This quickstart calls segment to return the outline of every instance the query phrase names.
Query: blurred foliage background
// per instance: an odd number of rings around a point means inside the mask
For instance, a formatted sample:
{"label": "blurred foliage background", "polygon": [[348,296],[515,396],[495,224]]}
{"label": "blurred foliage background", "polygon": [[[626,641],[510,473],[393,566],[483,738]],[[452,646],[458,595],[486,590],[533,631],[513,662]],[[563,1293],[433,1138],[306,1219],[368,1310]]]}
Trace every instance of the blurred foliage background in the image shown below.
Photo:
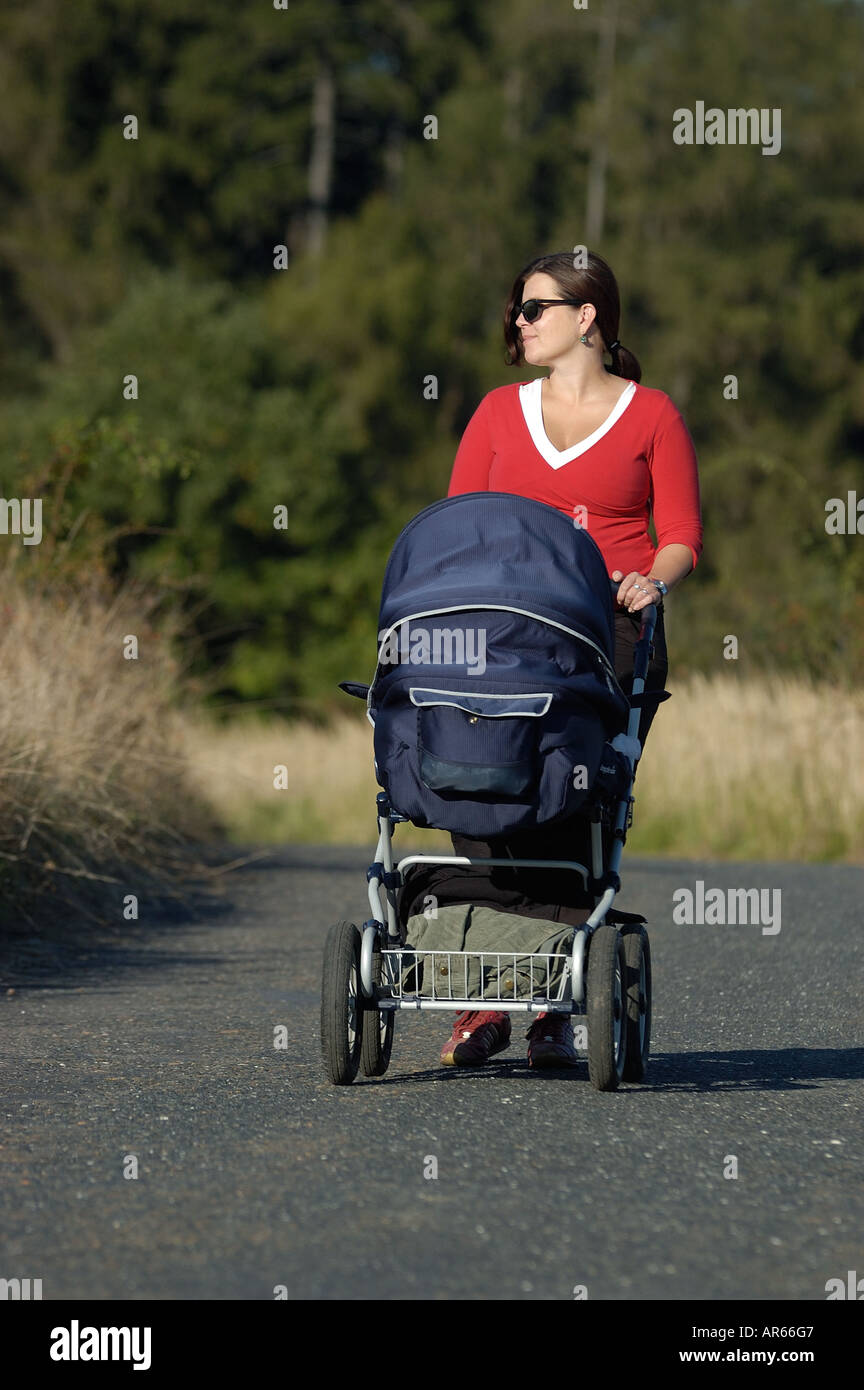
{"label": "blurred foliage background", "polygon": [[[183,0],[32,0],[25,8],[4,1],[0,120],[0,482],[4,496],[44,497],[46,542],[21,549],[17,571],[97,572],[112,582],[147,582],[183,611],[208,700],[309,715],[344,702],[334,683],[371,674],[381,576],[393,540],[410,516],[445,493],[459,436],[486,390],[538,373],[504,366],[501,316],[513,277],[532,257],[585,243],[612,263],[622,290],[621,338],[641,359],[644,384],[667,390],[686,418],[700,458],[706,549],[695,574],[669,604],[672,674],[773,669],[859,685],[864,677],[864,535],[827,535],[825,502],[864,487],[864,110],[860,85],[864,6],[856,0],[600,0],[581,11],[560,0],[355,0],[295,0],[283,7]],[[705,105],[781,109],[782,151],[766,157],[754,146],[675,146],[672,111]],[[739,636],[739,661],[723,661],[723,637]],[[738,399],[723,398],[728,374],[738,377]],[[138,399],[124,398],[126,376],[138,377]]]}

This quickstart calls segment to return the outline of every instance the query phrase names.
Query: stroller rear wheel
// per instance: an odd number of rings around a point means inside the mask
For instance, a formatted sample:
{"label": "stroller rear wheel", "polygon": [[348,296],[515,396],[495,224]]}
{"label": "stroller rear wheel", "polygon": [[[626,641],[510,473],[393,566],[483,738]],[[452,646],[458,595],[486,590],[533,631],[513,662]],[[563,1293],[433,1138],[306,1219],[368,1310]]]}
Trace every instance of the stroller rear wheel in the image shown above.
{"label": "stroller rear wheel", "polygon": [[[390,1062],[395,1022],[395,1010],[377,1010],[366,1001],[363,1019],[360,1065],[363,1076],[371,1077],[385,1075]],[[372,954],[372,979],[375,986],[381,984],[382,964],[380,941],[376,940]]]}
{"label": "stroller rear wheel", "polygon": [[589,1078],[596,1090],[609,1091],[616,1089],[623,1078],[628,1038],[627,1033],[625,1001],[626,966],[623,941],[615,926],[602,923],[591,935],[588,948],[588,963],[586,980]]}
{"label": "stroller rear wheel", "polygon": [[652,1000],[651,958],[648,933],[643,926],[635,924],[622,927],[626,971],[625,981],[627,1042],[623,1080],[641,1082],[647,1071],[650,1043]]}
{"label": "stroller rear wheel", "polygon": [[360,1062],[364,1016],[360,979],[360,932],[354,924],[342,921],[331,927],[325,945],[320,1022],[322,1054],[326,1073],[330,1081],[337,1085],[351,1084],[356,1076]]}

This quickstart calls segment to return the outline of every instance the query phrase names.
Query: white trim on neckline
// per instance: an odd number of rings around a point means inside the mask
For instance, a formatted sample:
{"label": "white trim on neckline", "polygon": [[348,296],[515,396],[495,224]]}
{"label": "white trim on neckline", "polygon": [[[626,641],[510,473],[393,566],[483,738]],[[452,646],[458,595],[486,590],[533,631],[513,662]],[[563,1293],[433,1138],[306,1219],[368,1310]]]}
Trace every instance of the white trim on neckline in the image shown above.
{"label": "white trim on neckline", "polygon": [[548,465],[554,469],[558,469],[584,453],[603,437],[624,412],[635,394],[636,384],[632,380],[622,393],[611,412],[596,430],[582,441],[564,451],[557,450],[546,434],[543,423],[541,399],[542,383],[546,378],[539,377],[527,383],[521,383],[519,387],[520,404],[525,422],[535,446]]}

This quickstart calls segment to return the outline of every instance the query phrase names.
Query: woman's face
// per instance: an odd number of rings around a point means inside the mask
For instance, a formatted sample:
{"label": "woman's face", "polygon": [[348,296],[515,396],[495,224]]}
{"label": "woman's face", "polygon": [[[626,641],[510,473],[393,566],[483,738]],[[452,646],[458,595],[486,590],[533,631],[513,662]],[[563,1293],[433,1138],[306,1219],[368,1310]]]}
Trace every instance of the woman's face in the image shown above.
{"label": "woman's face", "polygon": [[[541,316],[529,324],[521,313],[517,318],[516,326],[519,331],[525,360],[531,365],[548,365],[553,361],[558,361],[576,348],[581,334],[587,330],[595,315],[593,305],[579,307],[555,304],[544,308]],[[532,299],[561,299],[567,297],[554,279],[547,274],[538,272],[529,276],[523,285],[522,302]]]}

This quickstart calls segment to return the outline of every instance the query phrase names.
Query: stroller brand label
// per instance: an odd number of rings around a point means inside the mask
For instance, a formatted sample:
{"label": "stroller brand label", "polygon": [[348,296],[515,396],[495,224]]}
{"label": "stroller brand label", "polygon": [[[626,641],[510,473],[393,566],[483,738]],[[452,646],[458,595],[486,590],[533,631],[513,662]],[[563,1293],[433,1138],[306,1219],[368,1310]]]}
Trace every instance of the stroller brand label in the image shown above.
{"label": "stroller brand label", "polygon": [[690,925],[761,925],[763,935],[776,935],[781,929],[781,889],[706,888],[703,880],[696,880],[695,889],[679,888],[673,894],[673,923]]}
{"label": "stroller brand label", "polygon": [[378,632],[379,664],[430,666],[452,665],[465,667],[469,674],[480,675],[486,671],[486,631],[481,628],[446,628],[413,626],[407,620],[394,628]]}

